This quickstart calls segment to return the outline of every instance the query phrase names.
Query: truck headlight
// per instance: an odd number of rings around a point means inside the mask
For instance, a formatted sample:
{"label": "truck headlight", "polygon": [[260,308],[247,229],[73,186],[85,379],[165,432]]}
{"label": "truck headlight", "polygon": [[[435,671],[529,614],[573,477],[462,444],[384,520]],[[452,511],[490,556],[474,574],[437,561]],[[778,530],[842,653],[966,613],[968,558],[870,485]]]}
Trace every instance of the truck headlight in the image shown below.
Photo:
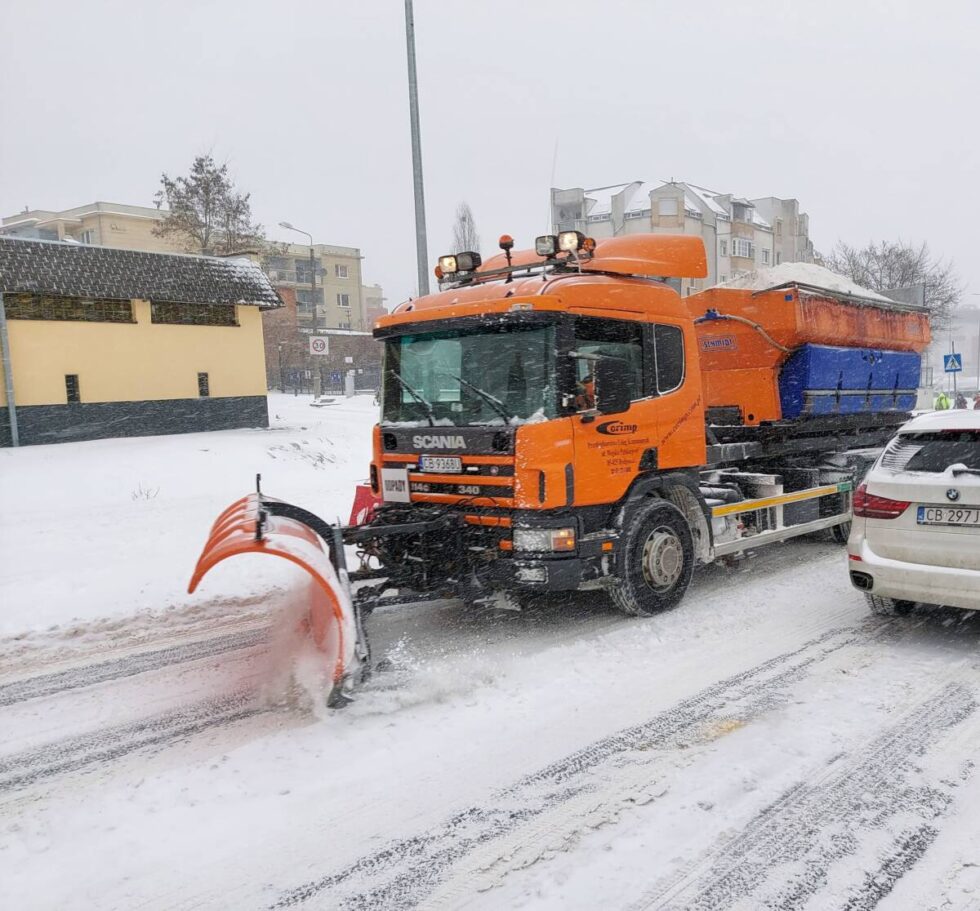
{"label": "truck headlight", "polygon": [[534,552],[567,552],[574,551],[576,546],[575,528],[514,528],[513,533],[513,546],[515,551]]}

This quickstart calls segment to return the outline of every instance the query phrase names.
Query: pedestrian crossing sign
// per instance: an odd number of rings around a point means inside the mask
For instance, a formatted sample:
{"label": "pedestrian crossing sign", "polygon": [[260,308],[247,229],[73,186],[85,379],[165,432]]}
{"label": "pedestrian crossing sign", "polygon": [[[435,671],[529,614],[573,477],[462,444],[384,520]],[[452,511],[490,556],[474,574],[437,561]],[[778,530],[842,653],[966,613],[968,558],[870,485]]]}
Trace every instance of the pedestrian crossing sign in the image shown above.
{"label": "pedestrian crossing sign", "polygon": [[944,355],[944,371],[948,373],[962,372],[962,353],[952,353]]}

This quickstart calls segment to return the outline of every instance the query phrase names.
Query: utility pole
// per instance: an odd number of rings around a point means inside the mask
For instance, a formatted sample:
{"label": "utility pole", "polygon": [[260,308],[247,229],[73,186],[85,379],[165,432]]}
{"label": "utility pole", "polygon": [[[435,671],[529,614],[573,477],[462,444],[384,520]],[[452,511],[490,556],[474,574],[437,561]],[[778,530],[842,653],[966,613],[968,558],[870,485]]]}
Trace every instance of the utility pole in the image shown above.
{"label": "utility pole", "polygon": [[418,103],[413,5],[412,0],[405,0],[406,33],[410,114],[415,208],[417,258],[418,278],[418,295],[425,295],[429,294],[428,262],[424,199]]}
{"label": "utility pole", "polygon": [[0,355],[3,361],[5,392],[9,418],[11,441],[13,447],[19,447],[19,434],[15,401],[12,370],[10,346],[9,342],[3,293],[0,291]]}

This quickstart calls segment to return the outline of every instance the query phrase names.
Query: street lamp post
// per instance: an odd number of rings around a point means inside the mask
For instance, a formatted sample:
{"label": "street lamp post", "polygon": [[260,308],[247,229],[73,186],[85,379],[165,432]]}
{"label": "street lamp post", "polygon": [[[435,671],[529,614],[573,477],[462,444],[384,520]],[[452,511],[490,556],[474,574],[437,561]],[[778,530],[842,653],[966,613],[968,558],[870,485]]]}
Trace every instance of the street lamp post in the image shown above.
{"label": "street lamp post", "polygon": [[424,296],[429,294],[427,241],[426,234],[424,191],[423,183],[416,62],[414,17],[412,0],[405,0],[405,14],[411,137],[416,228],[416,242],[418,281],[418,294]]}
{"label": "street lamp post", "polygon": [[297,228],[290,223],[284,221],[279,223],[280,227],[305,235],[309,238],[310,277],[311,291],[311,307],[313,308],[314,320],[314,326],[316,325],[317,311],[315,296],[316,286],[315,252],[314,249],[313,238],[310,233]]}

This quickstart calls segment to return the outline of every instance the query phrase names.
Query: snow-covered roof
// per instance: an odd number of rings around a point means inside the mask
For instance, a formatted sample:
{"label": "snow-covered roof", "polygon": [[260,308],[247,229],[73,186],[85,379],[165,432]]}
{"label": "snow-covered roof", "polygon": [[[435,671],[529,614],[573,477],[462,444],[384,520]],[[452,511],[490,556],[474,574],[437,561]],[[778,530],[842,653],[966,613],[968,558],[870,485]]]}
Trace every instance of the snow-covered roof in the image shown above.
{"label": "snow-covered roof", "polygon": [[893,307],[898,306],[894,301],[876,292],[858,285],[851,280],[817,264],[789,262],[768,268],[759,269],[734,278],[720,286],[763,291],[794,284],[828,292],[832,294],[864,299],[889,305]]}
{"label": "snow-covered roof", "polygon": [[0,291],[87,298],[132,299],[207,304],[247,304],[267,308],[282,307],[282,300],[260,267],[246,258],[238,257],[223,258],[160,253],[0,236]]}
{"label": "snow-covered roof", "polygon": [[587,189],[584,192],[585,198],[591,200],[595,203],[587,211],[587,216],[590,217],[602,215],[607,215],[611,213],[611,207],[612,197],[624,190],[630,183],[623,183],[623,184]]}
{"label": "snow-covered roof", "polygon": [[711,190],[689,183],[685,183],[685,187],[712,212],[717,215],[728,217],[730,212],[713,197],[724,195]]}

